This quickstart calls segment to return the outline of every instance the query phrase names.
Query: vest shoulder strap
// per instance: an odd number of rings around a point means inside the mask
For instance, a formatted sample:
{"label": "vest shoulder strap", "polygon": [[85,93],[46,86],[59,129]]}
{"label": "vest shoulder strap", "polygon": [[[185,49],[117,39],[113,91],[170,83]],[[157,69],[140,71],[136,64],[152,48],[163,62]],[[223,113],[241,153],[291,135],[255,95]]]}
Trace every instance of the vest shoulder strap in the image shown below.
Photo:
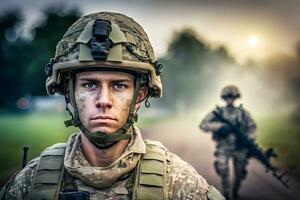
{"label": "vest shoulder strap", "polygon": [[16,175],[17,177],[18,171],[14,173],[14,174],[9,180],[2,188],[0,192],[0,200],[4,200],[5,198],[6,193],[15,179]]}
{"label": "vest shoulder strap", "polygon": [[139,163],[136,174],[134,193],[135,199],[140,200],[163,200],[167,199],[166,175],[167,171],[167,157],[166,148],[159,142],[145,140],[146,146],[146,154],[143,155]]}
{"label": "vest shoulder strap", "polygon": [[[166,148],[159,142],[145,140],[146,146],[146,154],[143,155],[137,167],[136,175],[133,192],[134,199],[141,200],[167,200],[167,195],[166,178],[168,157]],[[49,200],[58,199],[58,193],[59,193],[63,177],[63,166],[66,144],[61,143],[52,146],[46,149],[41,153],[39,162],[37,168],[36,174],[34,178],[31,193],[30,195],[32,200]]]}
{"label": "vest shoulder strap", "polygon": [[58,194],[62,180],[63,172],[63,164],[66,146],[66,143],[58,143],[46,149],[41,153],[39,163],[38,162],[36,173],[34,178],[31,192],[30,197],[31,195],[31,200],[49,200],[58,199]]}

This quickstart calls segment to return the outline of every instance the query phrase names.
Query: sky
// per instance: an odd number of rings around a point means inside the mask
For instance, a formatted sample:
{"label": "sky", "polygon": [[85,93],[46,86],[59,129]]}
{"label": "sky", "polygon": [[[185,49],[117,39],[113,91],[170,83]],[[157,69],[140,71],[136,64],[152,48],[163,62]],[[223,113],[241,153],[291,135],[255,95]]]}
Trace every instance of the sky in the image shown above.
{"label": "sky", "polygon": [[0,0],[0,12],[16,7],[21,8],[26,18],[26,23],[25,27],[28,28],[42,17],[41,10],[52,5],[61,4],[71,7],[77,7],[85,14],[101,11],[111,11],[123,13],[133,18],[143,26],[147,33],[154,47],[157,57],[162,56],[167,50],[168,45],[175,31],[179,31],[184,28],[192,28],[199,34],[199,38],[204,38],[211,46],[226,45],[230,52],[239,62],[244,62],[249,59],[260,60],[265,58],[273,54],[283,53],[284,54],[294,54],[296,44],[300,39],[300,0],[237,0],[187,0],[183,1],[169,0],[91,0],[87,1],[75,0],[42,0]]}

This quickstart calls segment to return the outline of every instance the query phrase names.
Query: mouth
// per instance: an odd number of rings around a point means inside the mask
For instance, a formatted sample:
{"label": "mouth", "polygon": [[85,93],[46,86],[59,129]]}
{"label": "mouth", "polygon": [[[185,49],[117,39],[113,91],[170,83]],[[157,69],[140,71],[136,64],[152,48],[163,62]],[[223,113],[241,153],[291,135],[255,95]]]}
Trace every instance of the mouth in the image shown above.
{"label": "mouth", "polygon": [[96,116],[91,118],[91,121],[116,121],[116,119],[112,117],[105,115],[98,115]]}

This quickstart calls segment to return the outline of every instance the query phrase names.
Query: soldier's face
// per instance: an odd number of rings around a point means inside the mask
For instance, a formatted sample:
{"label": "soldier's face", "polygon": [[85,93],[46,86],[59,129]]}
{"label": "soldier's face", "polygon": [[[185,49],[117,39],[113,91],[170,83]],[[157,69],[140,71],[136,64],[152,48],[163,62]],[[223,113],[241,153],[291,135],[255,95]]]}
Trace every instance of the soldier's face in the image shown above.
{"label": "soldier's face", "polygon": [[233,106],[235,100],[236,99],[232,97],[228,97],[224,99],[227,105],[229,106]]}
{"label": "soldier's face", "polygon": [[[81,122],[90,132],[94,133],[98,131],[104,132],[108,134],[114,132],[120,128],[126,123],[128,116],[134,92],[134,79],[133,75],[124,72],[100,71],[90,71],[86,72],[81,72],[76,74],[75,91],[75,98]],[[139,92],[138,102],[146,96],[147,92],[147,88],[142,86]],[[140,106],[140,102],[135,105],[136,110]]]}

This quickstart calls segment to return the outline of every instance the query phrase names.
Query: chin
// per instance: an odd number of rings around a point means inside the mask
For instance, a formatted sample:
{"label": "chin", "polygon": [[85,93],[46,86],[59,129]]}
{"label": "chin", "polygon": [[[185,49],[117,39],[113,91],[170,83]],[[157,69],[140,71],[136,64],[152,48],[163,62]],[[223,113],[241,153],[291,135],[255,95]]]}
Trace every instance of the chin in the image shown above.
{"label": "chin", "polygon": [[95,133],[99,131],[104,133],[108,135],[116,131],[118,129],[114,129],[109,127],[102,127],[104,128],[100,127],[102,128],[95,128],[90,130],[92,131],[90,132]]}

